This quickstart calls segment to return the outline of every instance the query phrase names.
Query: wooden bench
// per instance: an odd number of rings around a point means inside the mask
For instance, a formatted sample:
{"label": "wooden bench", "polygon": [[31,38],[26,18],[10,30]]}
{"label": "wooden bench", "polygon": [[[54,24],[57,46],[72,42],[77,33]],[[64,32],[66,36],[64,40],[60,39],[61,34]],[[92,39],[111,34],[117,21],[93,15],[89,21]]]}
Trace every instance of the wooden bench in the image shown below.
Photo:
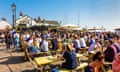
{"label": "wooden bench", "polygon": [[32,65],[36,72],[44,72],[43,69],[44,69],[43,66],[45,65],[41,66],[39,66],[35,61],[34,62],[35,58],[33,59],[32,55],[30,55],[32,54],[27,51],[29,50],[26,50],[26,56],[29,61]]}
{"label": "wooden bench", "polygon": [[80,48],[81,51],[88,51],[88,48],[90,47],[85,47],[87,48]]}
{"label": "wooden bench", "polygon": [[112,62],[104,62],[105,65],[112,65]]}
{"label": "wooden bench", "polygon": [[112,68],[112,62],[106,62],[105,60],[104,65],[107,69],[107,70],[111,70]]}
{"label": "wooden bench", "polygon": [[77,71],[81,70],[79,71],[84,72],[84,68],[89,64],[87,63],[82,63],[76,68],[71,70],[62,68],[62,69],[59,70],[59,72],[71,72]]}
{"label": "wooden bench", "polygon": [[33,68],[37,71],[35,72],[39,72],[39,70],[41,70],[32,59],[30,55],[25,48],[26,52],[25,50],[25,58],[29,60],[29,62],[32,64]]}
{"label": "wooden bench", "polygon": [[78,67],[73,70],[82,70],[89,64],[87,63],[81,63]]}
{"label": "wooden bench", "polygon": [[[45,71],[44,67],[56,61],[60,61],[55,59],[57,58],[52,56],[48,56],[36,57],[32,57],[35,56],[31,54],[31,52],[30,54],[26,48],[25,51],[26,56],[24,57],[28,57],[27,58],[32,65],[36,71],[37,72],[44,72]],[[45,52],[39,52],[41,53],[37,53],[40,54],[45,54]]]}
{"label": "wooden bench", "polygon": [[24,47],[23,45],[24,51],[24,60],[27,60],[28,59],[28,55],[32,57],[34,56],[32,55],[36,55],[41,56],[39,55],[47,56],[52,54],[53,53],[58,53],[60,51],[54,51],[42,52],[34,53],[34,54],[29,52],[28,50],[28,46],[26,42],[24,42]]}

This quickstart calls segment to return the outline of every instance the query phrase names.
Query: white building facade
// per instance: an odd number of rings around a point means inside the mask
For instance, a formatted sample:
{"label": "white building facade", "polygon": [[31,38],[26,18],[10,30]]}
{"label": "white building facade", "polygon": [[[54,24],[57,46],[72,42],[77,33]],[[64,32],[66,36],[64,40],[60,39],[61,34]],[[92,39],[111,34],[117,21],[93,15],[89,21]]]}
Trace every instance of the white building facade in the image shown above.
{"label": "white building facade", "polygon": [[25,16],[21,16],[20,18],[16,20],[16,24],[14,25],[18,26],[23,25],[29,28],[29,27],[34,26],[37,24],[32,18],[26,15]]}

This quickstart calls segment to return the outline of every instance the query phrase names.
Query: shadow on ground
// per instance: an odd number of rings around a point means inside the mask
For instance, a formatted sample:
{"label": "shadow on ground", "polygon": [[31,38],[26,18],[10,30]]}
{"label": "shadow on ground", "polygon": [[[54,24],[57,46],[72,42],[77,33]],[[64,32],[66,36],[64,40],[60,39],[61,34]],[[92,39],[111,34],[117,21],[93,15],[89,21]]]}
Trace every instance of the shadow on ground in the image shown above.
{"label": "shadow on ground", "polygon": [[15,64],[24,63],[25,61],[24,62],[24,57],[22,56],[10,56],[12,57],[8,57],[8,59],[2,62],[0,62],[0,64]]}
{"label": "shadow on ground", "polygon": [[4,49],[0,49],[0,51],[7,51],[7,49],[5,47]]}
{"label": "shadow on ground", "polygon": [[25,70],[21,72],[36,72],[36,70],[32,70],[34,69],[30,70]]}

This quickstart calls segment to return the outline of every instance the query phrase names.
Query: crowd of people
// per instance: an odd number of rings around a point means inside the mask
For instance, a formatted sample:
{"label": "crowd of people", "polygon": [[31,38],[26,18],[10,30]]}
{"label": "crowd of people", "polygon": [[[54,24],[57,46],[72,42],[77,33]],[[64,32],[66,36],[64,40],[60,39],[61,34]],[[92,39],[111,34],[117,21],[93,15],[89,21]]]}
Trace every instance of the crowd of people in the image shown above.
{"label": "crowd of people", "polygon": [[19,48],[21,48],[21,50],[25,43],[27,47],[29,51],[29,52],[34,53],[41,52],[56,51],[60,50],[58,51],[65,52],[63,53],[63,57],[66,61],[61,65],[65,68],[72,69],[77,67],[78,65],[77,59],[76,57],[76,53],[80,53],[80,48],[87,48],[88,46],[88,53],[92,51],[96,51],[96,53],[92,58],[92,59],[89,63],[87,67],[85,68],[85,72],[100,72],[99,70],[100,68],[103,64],[103,59],[108,62],[112,62],[112,72],[120,72],[120,36],[115,33],[109,32],[102,32],[98,33],[93,32],[93,33],[88,32],[84,33],[64,32],[49,32],[51,31],[45,32],[41,32],[35,31],[25,32],[19,33],[14,30],[7,32],[4,33],[5,37],[6,48],[9,49],[10,49],[11,45],[13,44],[17,52]]}

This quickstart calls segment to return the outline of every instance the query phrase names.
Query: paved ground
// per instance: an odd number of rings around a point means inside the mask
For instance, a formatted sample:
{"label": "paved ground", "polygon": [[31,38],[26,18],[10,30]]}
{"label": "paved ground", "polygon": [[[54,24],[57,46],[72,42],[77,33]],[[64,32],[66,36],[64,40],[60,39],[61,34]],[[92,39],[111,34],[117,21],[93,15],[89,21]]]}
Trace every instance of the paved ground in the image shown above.
{"label": "paved ground", "polygon": [[[25,62],[23,58],[24,54],[23,52],[15,52],[14,49],[11,49],[11,52],[9,49],[9,51],[5,49],[5,44],[1,44],[0,42],[0,72],[35,72],[31,64],[27,61]],[[108,72],[112,72],[110,69]]]}
{"label": "paved ground", "polygon": [[11,51],[8,51],[6,50],[4,45],[2,44],[0,44],[0,72],[34,72],[34,71],[31,64],[29,62],[25,62],[23,58],[23,54],[24,56],[23,52],[13,52],[13,48]]}

